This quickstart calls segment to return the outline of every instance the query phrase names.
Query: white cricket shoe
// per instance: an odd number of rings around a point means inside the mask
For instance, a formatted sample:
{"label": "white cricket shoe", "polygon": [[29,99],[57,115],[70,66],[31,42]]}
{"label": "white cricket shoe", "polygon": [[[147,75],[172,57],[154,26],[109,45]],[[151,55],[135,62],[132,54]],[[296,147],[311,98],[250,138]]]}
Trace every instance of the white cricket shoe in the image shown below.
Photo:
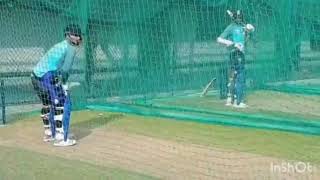
{"label": "white cricket shoe", "polygon": [[58,140],[59,141],[64,139],[64,133],[62,132],[57,131],[55,136],[55,140]]}
{"label": "white cricket shoe", "polygon": [[48,136],[52,136],[52,133],[50,128],[46,128],[44,132],[44,134]]}
{"label": "white cricket shoe", "polygon": [[76,144],[76,140],[74,139],[69,139],[69,137],[66,141],[62,140],[54,142],[54,144],[52,145],[59,147],[61,147],[72,146]]}
{"label": "white cricket shoe", "polygon": [[228,97],[225,105],[227,106],[231,106],[232,104],[232,99],[229,97]]}
{"label": "white cricket shoe", "polygon": [[54,141],[54,137],[53,139],[51,129],[47,128],[49,129],[45,129],[44,134],[43,141],[45,142],[49,142]]}
{"label": "white cricket shoe", "polygon": [[43,138],[43,141],[46,142],[51,142],[55,140],[52,136],[47,136],[46,134]]}
{"label": "white cricket shoe", "polygon": [[236,108],[247,108],[249,106],[244,103],[241,103],[238,105],[235,103],[233,106]]}

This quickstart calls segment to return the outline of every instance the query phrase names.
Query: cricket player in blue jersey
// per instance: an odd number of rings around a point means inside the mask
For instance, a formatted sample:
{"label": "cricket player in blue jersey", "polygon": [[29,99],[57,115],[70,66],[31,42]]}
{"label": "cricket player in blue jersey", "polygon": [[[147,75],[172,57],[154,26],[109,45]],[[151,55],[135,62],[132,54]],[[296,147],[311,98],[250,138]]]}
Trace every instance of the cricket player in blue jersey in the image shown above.
{"label": "cricket player in blue jersey", "polygon": [[55,45],[42,57],[33,70],[31,77],[33,86],[42,103],[41,117],[44,125],[44,136],[43,140],[46,142],[54,141],[54,146],[70,146],[76,144],[76,140],[69,137],[68,135],[71,110],[71,100],[68,91],[67,82],[76,52],[76,48],[80,45],[82,41],[81,30],[79,26],[74,24],[69,24],[64,31],[65,40]]}
{"label": "cricket player in blue jersey", "polygon": [[229,71],[228,75],[229,77],[229,81],[227,86],[228,92],[226,105],[228,106],[232,105],[235,107],[244,108],[248,106],[244,103],[245,89],[245,58],[244,54],[246,41],[248,37],[249,33],[254,32],[254,26],[250,24],[243,24],[243,15],[239,9],[234,13],[228,10],[228,14],[229,14],[233,21],[223,32],[217,39],[217,42],[226,45],[230,49],[231,49],[230,53],[229,64]]}

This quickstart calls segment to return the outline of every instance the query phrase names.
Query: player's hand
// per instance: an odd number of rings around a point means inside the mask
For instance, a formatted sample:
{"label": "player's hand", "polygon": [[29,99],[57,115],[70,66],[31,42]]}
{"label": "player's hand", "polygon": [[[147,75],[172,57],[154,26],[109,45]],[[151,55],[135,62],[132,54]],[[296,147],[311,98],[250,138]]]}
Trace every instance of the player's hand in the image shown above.
{"label": "player's hand", "polygon": [[54,103],[55,105],[59,104],[59,100],[58,99],[54,99]]}
{"label": "player's hand", "polygon": [[62,84],[62,87],[64,91],[65,91],[69,90],[69,86],[67,82],[66,84]]}
{"label": "player's hand", "polygon": [[235,43],[234,46],[235,48],[242,52],[244,49],[244,45],[239,43]]}
{"label": "player's hand", "polygon": [[254,32],[255,31],[255,27],[251,24],[246,24],[245,26],[245,30],[248,32]]}
{"label": "player's hand", "polygon": [[69,86],[67,82],[66,84],[62,84],[62,87],[64,92],[67,97],[68,94]]}

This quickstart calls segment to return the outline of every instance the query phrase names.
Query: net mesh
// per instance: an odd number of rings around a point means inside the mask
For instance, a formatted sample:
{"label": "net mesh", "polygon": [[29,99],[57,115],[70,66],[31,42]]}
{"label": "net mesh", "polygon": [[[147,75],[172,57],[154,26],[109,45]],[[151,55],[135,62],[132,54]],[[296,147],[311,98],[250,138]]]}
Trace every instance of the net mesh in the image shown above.
{"label": "net mesh", "polygon": [[[226,0],[176,1],[172,0],[152,1],[137,0],[133,2],[124,0],[92,1],[93,2],[68,0],[58,1],[22,1],[18,0],[8,1],[0,1],[1,12],[1,79],[4,83],[3,92],[7,104],[38,102],[31,85],[29,75],[35,65],[48,49],[64,38],[62,31],[68,23],[79,23],[84,33],[84,44],[78,50],[70,81],[80,82],[82,87],[73,92],[73,103],[77,107],[115,103],[144,106],[156,105],[171,107],[171,110],[179,108],[185,111],[194,108],[211,111],[220,109],[227,114],[228,109],[221,106],[226,90],[224,86],[227,82],[225,71],[230,51],[215,40],[232,21],[225,10],[241,9],[246,22],[255,25],[255,31],[251,35],[246,46],[246,100],[249,105],[253,101],[264,103],[273,95],[262,92],[263,96],[258,95],[260,90],[267,90],[304,95],[311,95],[317,103],[320,85],[319,75],[320,39],[319,34],[320,28],[319,15],[320,4],[316,1],[298,1],[246,0],[238,1]],[[212,78],[216,78],[206,97],[202,98],[197,97]],[[275,108],[265,112],[264,115],[273,115],[278,111],[280,115],[287,112]],[[320,118],[316,112],[313,119]],[[260,108],[257,112],[263,111],[262,103]],[[289,103],[288,98],[281,101]]]}
{"label": "net mesh", "polygon": [[[63,30],[67,24],[74,23],[80,25],[84,35],[83,45],[78,48],[69,82],[79,82],[81,85],[71,90],[73,109],[88,109],[129,113],[138,115],[199,122],[204,123],[279,130],[308,134],[320,135],[320,114],[319,110],[320,100],[320,1],[316,0],[175,0],[30,0],[0,0],[0,57],[1,105],[7,109],[0,112],[9,114],[8,119],[26,118],[26,114],[15,116],[23,111],[39,110],[39,100],[35,93],[30,80],[30,73],[42,56],[54,45],[64,39]],[[255,29],[248,40],[245,53],[246,81],[246,92],[245,101],[249,106],[246,110],[225,106],[228,79],[227,75],[230,50],[217,42],[217,38],[232,21],[226,10],[242,10],[246,22],[254,25]],[[220,179],[242,176],[246,179],[247,175],[242,173],[229,171],[228,168],[238,168],[256,172],[263,171],[258,166],[254,170],[246,164],[235,165],[238,161],[216,156],[212,160],[202,159],[212,152],[202,151],[198,146],[195,150],[178,146],[185,152],[191,154],[202,152],[200,161],[183,157],[181,163],[175,164],[177,168],[197,171],[202,177],[210,179],[216,177]],[[125,140],[130,147],[121,149],[117,142],[110,141],[107,149],[112,153],[119,153],[115,159],[134,169],[132,164],[139,164],[142,168],[150,168],[150,172],[174,179],[183,173],[161,167],[161,163],[151,166],[140,159],[132,148],[145,145],[131,143],[132,138],[142,138],[135,136]],[[158,141],[156,146],[151,144],[147,149],[154,153],[162,153],[163,141]],[[173,150],[166,146],[164,155],[155,158],[155,162],[165,159]],[[204,97],[202,93],[212,79],[213,81]],[[276,175],[270,176],[261,174],[261,178],[281,178]],[[118,134],[110,134],[111,138],[124,138]],[[101,156],[104,154],[92,151],[92,156]],[[96,146],[101,151],[105,148],[103,143]],[[242,159],[260,159],[243,155]],[[172,161],[167,160],[164,165],[172,166]],[[131,155],[131,159],[123,155],[128,151]],[[208,168],[222,173],[207,172]],[[294,148],[300,144],[291,144],[290,148]],[[188,163],[192,164],[186,168],[181,166]],[[203,138],[208,134],[198,132]],[[190,127],[185,133],[194,132]],[[227,152],[222,155],[229,156],[233,153]],[[222,159],[221,166],[216,162]]]}

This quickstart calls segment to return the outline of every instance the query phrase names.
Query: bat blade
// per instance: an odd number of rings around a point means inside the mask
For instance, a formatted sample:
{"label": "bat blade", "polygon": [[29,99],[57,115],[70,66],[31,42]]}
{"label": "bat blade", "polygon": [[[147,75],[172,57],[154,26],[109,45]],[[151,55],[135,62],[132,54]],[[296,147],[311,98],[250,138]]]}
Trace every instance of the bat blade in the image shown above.
{"label": "bat blade", "polygon": [[205,95],[208,93],[209,89],[213,83],[216,79],[217,78],[213,78],[205,87],[202,92],[200,96],[201,97],[207,96]]}

